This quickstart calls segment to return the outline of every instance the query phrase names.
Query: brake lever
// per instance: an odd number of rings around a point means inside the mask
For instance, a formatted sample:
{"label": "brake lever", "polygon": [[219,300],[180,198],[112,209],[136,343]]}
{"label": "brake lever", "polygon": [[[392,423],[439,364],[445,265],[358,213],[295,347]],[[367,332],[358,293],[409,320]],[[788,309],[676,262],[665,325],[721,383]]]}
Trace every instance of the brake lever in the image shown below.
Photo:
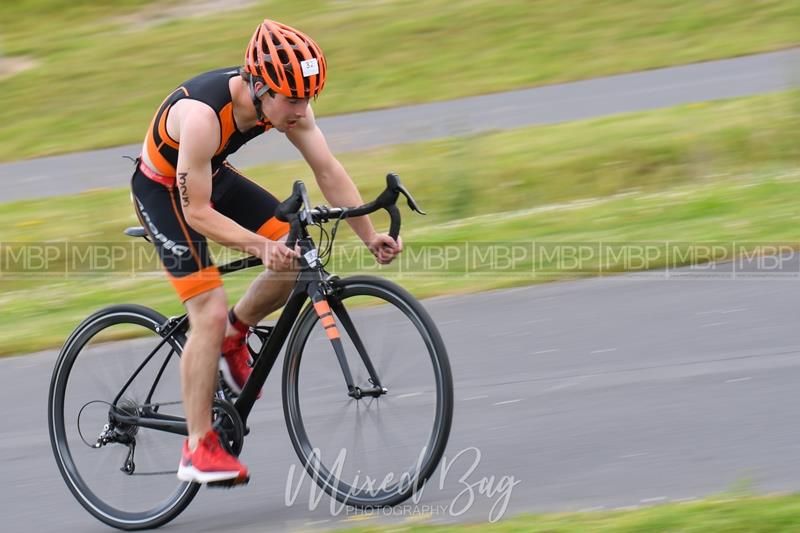
{"label": "brake lever", "polygon": [[397,174],[389,173],[387,176],[387,188],[396,194],[402,194],[406,197],[408,205],[411,210],[423,215],[427,215],[418,205],[409,191],[405,188]]}
{"label": "brake lever", "polygon": [[409,191],[401,184],[399,184],[397,190],[397,191],[405,196],[407,200],[408,205],[411,210],[423,215],[428,214],[420,208]]}

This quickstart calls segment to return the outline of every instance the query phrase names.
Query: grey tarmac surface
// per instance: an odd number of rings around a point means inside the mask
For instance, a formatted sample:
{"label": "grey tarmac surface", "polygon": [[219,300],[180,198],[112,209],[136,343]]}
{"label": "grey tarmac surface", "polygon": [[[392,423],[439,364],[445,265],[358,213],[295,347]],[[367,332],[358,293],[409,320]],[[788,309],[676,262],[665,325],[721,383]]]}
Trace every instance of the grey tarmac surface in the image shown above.
{"label": "grey tarmac surface", "polygon": [[[401,143],[414,142],[538,124],[551,124],[626,112],[647,110],[694,102],[781,91],[800,84],[800,48],[782,51],[687,65],[455,100],[323,118],[318,121],[335,154]],[[0,202],[77,193],[88,189],[126,187],[132,171],[132,163],[121,156],[138,156],[141,144],[0,164]],[[298,153],[283,135],[271,132],[251,142],[230,158],[233,163],[242,168],[266,162],[299,159]],[[143,117],[140,125],[131,125],[144,133],[149,116]]]}
{"label": "grey tarmac surface", "polygon": [[[697,498],[733,489],[744,484],[757,493],[800,490],[799,429],[800,342],[797,335],[800,271],[795,257],[786,262],[783,276],[749,277],[740,273],[734,278],[725,264],[669,277],[657,272],[550,284],[464,296],[435,298],[423,302],[440,326],[451,356],[456,396],[454,423],[446,455],[452,463],[448,473],[436,472],[417,507],[398,508],[393,516],[367,517],[369,522],[396,523],[422,519],[437,522],[484,521],[502,494],[480,494],[477,483],[494,475],[496,484],[506,475],[518,482],[509,493],[507,513],[628,507]],[[109,530],[81,508],[68,491],[55,466],[47,435],[47,393],[55,352],[0,359],[0,400],[5,407],[0,453],[4,482],[0,489],[5,531],[89,532]],[[324,530],[362,523],[324,498],[310,511],[310,485],[306,479],[293,506],[284,503],[290,465],[299,465],[286,433],[279,396],[279,372],[268,380],[265,396],[254,409],[243,455],[254,476],[249,487],[225,491],[204,489],[186,511],[163,531],[257,531]]]}

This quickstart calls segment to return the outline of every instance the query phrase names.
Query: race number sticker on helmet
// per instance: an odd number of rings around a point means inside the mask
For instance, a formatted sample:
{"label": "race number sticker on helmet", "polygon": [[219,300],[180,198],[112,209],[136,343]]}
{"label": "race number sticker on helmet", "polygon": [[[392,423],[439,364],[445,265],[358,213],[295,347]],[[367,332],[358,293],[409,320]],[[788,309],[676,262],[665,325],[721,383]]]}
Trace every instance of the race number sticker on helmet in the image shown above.
{"label": "race number sticker on helmet", "polygon": [[308,77],[314,75],[319,74],[319,67],[317,59],[313,58],[312,59],[301,61],[302,72],[304,77]]}

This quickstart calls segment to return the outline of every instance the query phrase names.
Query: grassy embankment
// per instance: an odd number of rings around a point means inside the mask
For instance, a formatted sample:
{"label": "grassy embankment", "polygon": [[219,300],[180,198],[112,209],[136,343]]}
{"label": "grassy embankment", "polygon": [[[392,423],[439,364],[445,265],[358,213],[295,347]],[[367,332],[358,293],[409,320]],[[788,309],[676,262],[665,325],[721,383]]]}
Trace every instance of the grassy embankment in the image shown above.
{"label": "grassy embankment", "polygon": [[631,510],[574,513],[532,514],[516,516],[496,523],[441,525],[410,524],[399,526],[370,526],[339,530],[348,533],[380,533],[389,531],[415,533],[631,533],[677,532],[684,533],[773,533],[798,531],[798,517],[800,513],[800,494],[766,497],[711,498],[700,501],[660,505]]}
{"label": "grassy embankment", "polygon": [[[539,244],[598,243],[749,241],[798,241],[800,214],[793,199],[800,196],[800,134],[800,111],[797,93],[790,92],[540,127],[406,145],[341,155],[342,161],[360,185],[365,199],[373,198],[383,186],[382,169],[397,171],[430,216],[420,217],[403,208],[406,251],[397,266],[378,268],[366,260],[360,268],[346,244],[331,266],[335,272],[372,271],[396,277],[419,296],[480,290],[595,274],[601,261],[605,272],[665,266],[663,255],[644,264],[625,264],[619,257],[602,260],[595,256],[576,269],[529,252],[510,266],[485,255],[488,244],[529,247],[533,240]],[[66,278],[63,255],[44,276],[12,276],[6,264],[0,277],[0,303],[4,311],[0,329],[0,354],[16,353],[59,345],[80,319],[101,305],[130,301],[152,306],[169,315],[181,309],[157,265],[151,274],[133,274],[129,255],[118,263],[114,273],[95,273],[89,280],[74,271]],[[111,242],[131,246],[120,231],[135,222],[127,190],[89,192],[73,196],[6,203],[0,212],[0,242],[45,242],[55,247],[84,242]],[[302,177],[311,188],[312,202],[323,202],[306,167],[299,163],[263,166],[247,172],[279,196],[287,196],[292,180]],[[484,248],[482,254],[442,265],[437,252],[448,244],[463,251],[465,242]],[[239,294],[252,275],[242,273],[225,282],[232,296]],[[21,248],[10,246],[1,258],[5,261]],[[351,234],[343,224],[339,238],[343,243]],[[73,266],[86,269],[87,263],[70,258]],[[376,218],[377,226],[385,226],[386,218]]]}

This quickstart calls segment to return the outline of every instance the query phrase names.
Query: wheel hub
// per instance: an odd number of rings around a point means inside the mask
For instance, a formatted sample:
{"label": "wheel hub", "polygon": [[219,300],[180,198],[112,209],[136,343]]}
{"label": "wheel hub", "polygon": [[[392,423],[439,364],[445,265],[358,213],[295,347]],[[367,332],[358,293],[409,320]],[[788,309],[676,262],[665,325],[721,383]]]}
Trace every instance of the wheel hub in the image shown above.
{"label": "wheel hub", "polygon": [[[116,404],[116,412],[125,416],[136,417],[140,415],[138,403],[129,398],[123,398]],[[120,421],[116,421],[113,425],[113,428],[116,434],[121,437],[134,437],[138,432],[139,427],[137,425],[129,424]]]}

